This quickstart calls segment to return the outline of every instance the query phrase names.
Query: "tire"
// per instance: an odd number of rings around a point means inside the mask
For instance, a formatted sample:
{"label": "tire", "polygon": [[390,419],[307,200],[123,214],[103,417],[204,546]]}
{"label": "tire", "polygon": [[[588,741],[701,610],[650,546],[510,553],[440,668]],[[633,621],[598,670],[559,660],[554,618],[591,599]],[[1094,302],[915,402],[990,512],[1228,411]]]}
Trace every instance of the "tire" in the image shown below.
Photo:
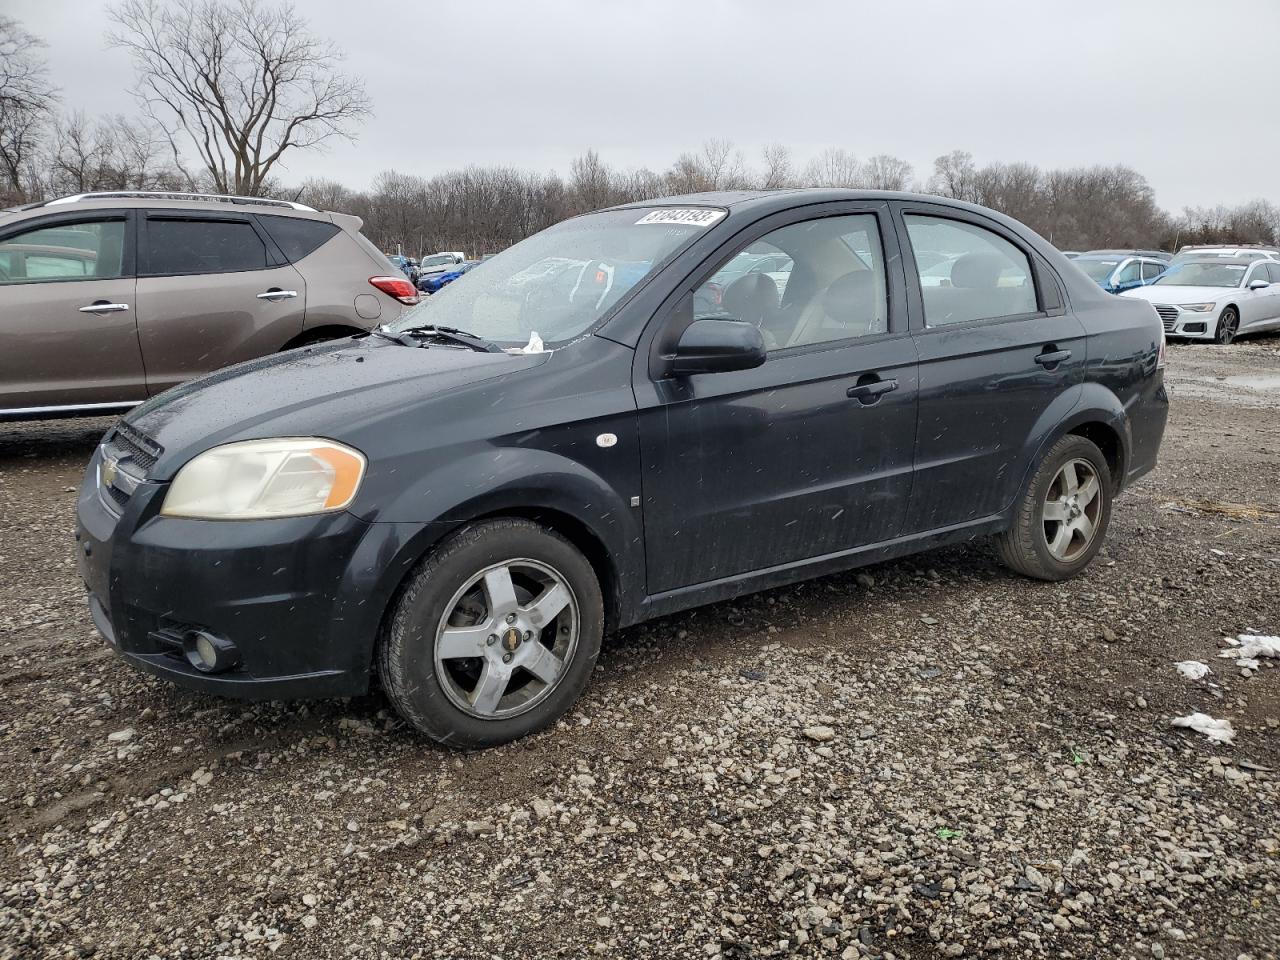
{"label": "tire", "polygon": [[394,605],[378,646],[376,670],[392,705],[410,725],[443,745],[463,750],[508,743],[551,725],[571,707],[587,685],[599,652],[604,625],[603,602],[597,576],[586,558],[561,535],[528,520],[505,517],[464,528],[434,550],[414,570]]}
{"label": "tire", "polygon": [[[1050,449],[1032,476],[1015,504],[1012,527],[995,538],[997,551],[1003,563],[1015,571],[1029,577],[1049,581],[1061,581],[1077,575],[1089,564],[1103,544],[1109,523],[1114,483],[1105,459],[1097,446],[1084,437],[1069,434],[1057,441]],[[1086,496],[1089,474],[1097,484],[1091,496]],[[1072,492],[1067,471],[1069,466],[1076,479],[1077,489]],[[1088,532],[1081,518],[1088,521]]]}
{"label": "tire", "polygon": [[1214,338],[1215,343],[1222,345],[1230,345],[1236,338],[1239,326],[1239,315],[1237,309],[1229,306],[1223,310],[1218,320]]}

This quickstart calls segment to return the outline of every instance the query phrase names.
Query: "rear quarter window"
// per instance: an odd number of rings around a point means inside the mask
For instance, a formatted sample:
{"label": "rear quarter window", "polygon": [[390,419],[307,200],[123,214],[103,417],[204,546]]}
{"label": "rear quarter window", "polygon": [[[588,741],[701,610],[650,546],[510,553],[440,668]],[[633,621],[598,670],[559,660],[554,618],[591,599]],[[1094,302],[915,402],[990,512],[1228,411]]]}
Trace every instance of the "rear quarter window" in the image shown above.
{"label": "rear quarter window", "polygon": [[258,219],[290,262],[296,262],[309,255],[341,231],[334,223],[293,217],[285,217],[266,215],[260,215]]}

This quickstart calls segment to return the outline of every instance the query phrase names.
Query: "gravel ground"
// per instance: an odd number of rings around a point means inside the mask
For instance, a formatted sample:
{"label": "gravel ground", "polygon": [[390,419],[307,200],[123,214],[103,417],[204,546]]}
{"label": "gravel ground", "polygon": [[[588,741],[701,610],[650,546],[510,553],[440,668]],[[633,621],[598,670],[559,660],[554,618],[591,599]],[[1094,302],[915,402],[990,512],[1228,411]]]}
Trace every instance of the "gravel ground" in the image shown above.
{"label": "gravel ground", "polygon": [[[921,556],[667,618],[608,639],[592,686],[576,712],[557,727],[516,745],[466,756],[443,751],[410,734],[378,695],[351,701],[247,705],[191,695],[126,669],[94,637],[71,555],[74,489],[105,420],[0,426],[0,958],[23,957],[864,957],[997,956],[1275,958],[1280,950],[1280,669],[1265,659],[1252,671],[1217,656],[1238,633],[1280,634],[1280,338],[1232,345],[1171,347],[1169,375],[1175,399],[1161,467],[1118,502],[1108,546],[1083,578],[1053,586],[1007,574],[982,543]],[[1171,718],[1198,711],[1233,722],[1234,745],[1171,726]],[[1191,682],[1172,664],[1203,660],[1213,673]]]}

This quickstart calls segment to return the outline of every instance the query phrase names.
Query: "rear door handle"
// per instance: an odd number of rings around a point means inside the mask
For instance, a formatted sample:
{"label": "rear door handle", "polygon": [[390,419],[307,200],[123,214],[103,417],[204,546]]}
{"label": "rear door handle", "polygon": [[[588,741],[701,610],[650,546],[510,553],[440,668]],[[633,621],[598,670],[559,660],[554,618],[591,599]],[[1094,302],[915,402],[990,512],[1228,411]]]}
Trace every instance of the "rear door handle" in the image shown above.
{"label": "rear door handle", "polygon": [[292,290],[283,290],[274,288],[256,295],[258,299],[276,302],[297,297],[297,292]]}
{"label": "rear door handle", "polygon": [[80,308],[78,312],[98,314],[102,314],[129,311],[129,304],[117,303],[113,303],[102,300]]}
{"label": "rear door handle", "polygon": [[1071,357],[1072,353],[1069,349],[1043,352],[1035,357],[1035,362],[1043,367],[1050,368],[1055,366],[1065,361]]}
{"label": "rear door handle", "polygon": [[898,381],[894,379],[886,379],[860,383],[847,389],[847,398],[857,399],[865,405],[875,403],[882,395],[898,389]]}

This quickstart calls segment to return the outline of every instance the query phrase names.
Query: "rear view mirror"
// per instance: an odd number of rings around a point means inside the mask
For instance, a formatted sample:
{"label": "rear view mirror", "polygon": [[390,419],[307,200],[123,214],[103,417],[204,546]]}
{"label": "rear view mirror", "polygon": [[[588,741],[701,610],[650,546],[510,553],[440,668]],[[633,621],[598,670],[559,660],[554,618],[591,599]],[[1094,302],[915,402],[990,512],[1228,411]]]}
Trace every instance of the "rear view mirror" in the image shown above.
{"label": "rear view mirror", "polygon": [[1270,286],[1270,284],[1267,280],[1259,279],[1255,279],[1248,284],[1248,289],[1253,290],[1257,290],[1266,288]]}
{"label": "rear view mirror", "polygon": [[675,376],[686,376],[703,373],[713,373],[749,369],[762,365],[766,359],[766,348],[760,330],[753,324],[735,320],[715,319],[700,319],[692,322],[683,333],[671,358],[670,373]]}

